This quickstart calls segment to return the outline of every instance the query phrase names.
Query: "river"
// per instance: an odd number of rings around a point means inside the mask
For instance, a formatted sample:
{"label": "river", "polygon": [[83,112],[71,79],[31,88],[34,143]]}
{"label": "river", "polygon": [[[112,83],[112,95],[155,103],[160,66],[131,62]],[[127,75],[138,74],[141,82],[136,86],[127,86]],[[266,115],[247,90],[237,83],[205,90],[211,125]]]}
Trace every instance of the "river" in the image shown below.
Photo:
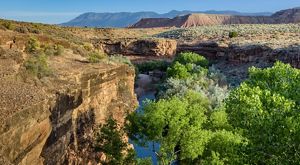
{"label": "river", "polygon": [[[157,157],[153,150],[158,151],[159,149],[159,144],[151,142],[148,142],[148,147],[146,147],[140,146],[131,141],[130,141],[134,146],[135,151],[136,151],[138,159],[139,158],[147,158],[151,157],[152,159],[152,163],[155,165],[159,164],[158,163]],[[147,92],[146,92],[141,95],[138,100],[139,102],[139,106],[137,110],[137,112],[141,113],[143,102],[148,99],[153,100],[155,99],[155,92],[149,92],[151,91]]]}

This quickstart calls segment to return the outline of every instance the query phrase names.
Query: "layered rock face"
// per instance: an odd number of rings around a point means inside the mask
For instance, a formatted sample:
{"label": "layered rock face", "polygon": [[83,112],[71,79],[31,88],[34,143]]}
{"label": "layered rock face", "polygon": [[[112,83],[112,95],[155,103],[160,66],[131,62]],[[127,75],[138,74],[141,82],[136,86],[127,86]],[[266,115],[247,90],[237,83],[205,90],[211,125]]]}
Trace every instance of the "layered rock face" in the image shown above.
{"label": "layered rock face", "polygon": [[263,62],[268,63],[273,63],[278,60],[288,63],[295,67],[300,68],[300,49],[299,45],[290,45],[289,47],[281,48],[274,48],[263,45],[256,44],[250,45],[220,45],[215,42],[206,42],[208,43],[190,44],[182,44],[178,46],[178,52],[189,51],[196,52],[203,55],[209,59],[213,61],[227,61],[230,63],[242,64],[243,63]]}
{"label": "layered rock face", "polygon": [[224,15],[204,14],[188,14],[190,15],[180,16],[176,17],[172,19],[165,19],[155,18],[143,19],[138,22],[131,27],[136,28],[146,28],[167,27],[176,27],[183,28],[200,26],[209,25],[215,25],[236,24],[270,24],[275,23],[273,19],[269,17],[263,16],[259,17],[249,16],[236,16]]}
{"label": "layered rock face", "polygon": [[189,44],[180,44],[178,47],[178,52],[190,51],[198,53],[204,56],[214,63],[214,66],[220,70],[227,78],[228,81],[232,84],[237,85],[248,77],[248,69],[253,66],[261,68],[269,67],[273,65],[275,61],[280,61],[291,64],[293,67],[300,68],[300,49],[299,45],[289,45],[288,47],[278,48],[271,47],[264,45],[259,44],[245,45],[234,45],[236,44],[229,45],[219,44],[215,42],[207,42],[209,43]]}
{"label": "layered rock face", "polygon": [[106,121],[109,116],[114,117],[121,126],[124,122],[124,119],[127,113],[132,112],[137,104],[136,97],[134,93],[134,69],[124,65],[86,64],[63,57],[59,57],[51,61],[51,66],[56,69],[57,75],[53,77],[41,79],[37,84],[18,80],[14,74],[18,74],[19,66],[16,61],[9,59],[0,59],[1,63],[12,62],[7,68],[13,68],[9,73],[2,69],[0,81],[2,87],[0,91],[1,98],[0,152],[0,164],[22,164],[26,165],[31,164],[87,164],[88,162],[95,163],[94,160],[99,157],[91,152],[93,136],[95,126]]}
{"label": "layered rock face", "polygon": [[293,23],[300,23],[300,8],[291,9],[280,11],[271,16],[239,16],[227,15],[205,14],[190,14],[183,16],[178,16],[172,19],[166,18],[146,18],[141,20],[135,24],[130,27],[135,28],[145,28],[168,27],[174,27],[183,28],[200,26],[209,25],[215,25],[238,24],[270,24]]}
{"label": "layered rock face", "polygon": [[104,51],[105,53],[110,54],[135,55],[144,56],[164,56],[171,57],[175,55],[177,47],[177,43],[175,40],[165,39],[117,39],[115,40],[93,40],[93,43],[95,47],[100,49]]}

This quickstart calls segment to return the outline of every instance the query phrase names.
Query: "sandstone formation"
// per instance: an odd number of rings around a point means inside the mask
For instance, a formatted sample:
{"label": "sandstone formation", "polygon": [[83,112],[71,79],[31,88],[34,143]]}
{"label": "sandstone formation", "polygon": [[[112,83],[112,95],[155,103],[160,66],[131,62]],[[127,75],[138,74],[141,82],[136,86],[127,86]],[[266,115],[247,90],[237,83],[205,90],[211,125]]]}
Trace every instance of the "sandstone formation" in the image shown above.
{"label": "sandstone formation", "polygon": [[89,162],[95,164],[94,159],[100,158],[91,151],[93,134],[95,126],[106,121],[109,116],[115,118],[122,126],[126,114],[133,111],[137,103],[136,97],[134,93],[134,69],[124,64],[92,64],[80,62],[82,57],[71,54],[61,57],[56,57],[49,60],[49,64],[55,71],[55,76],[50,77],[46,77],[40,80],[29,79],[25,80],[20,75],[22,72],[21,62],[7,56],[0,55],[0,82],[1,86],[0,93],[1,102],[0,113],[0,164],[22,164],[27,165],[32,164],[36,165],[41,164],[86,164]]}
{"label": "sandstone formation", "polygon": [[118,39],[112,40],[108,39],[106,40],[93,40],[93,43],[95,47],[100,49],[104,51],[105,53],[110,54],[134,55],[145,56],[162,56],[171,57],[175,55],[177,46],[177,42],[175,40],[165,39]]}
{"label": "sandstone formation", "polygon": [[291,9],[280,11],[271,16],[240,16],[228,15],[206,14],[190,14],[182,16],[178,16],[174,18],[146,18],[141,20],[135,24],[130,27],[135,28],[145,28],[168,27],[174,27],[183,28],[200,26],[209,25],[214,25],[237,24],[270,24],[293,23],[300,23],[300,8]]}
{"label": "sandstone formation", "polygon": [[291,64],[293,67],[300,68],[300,45],[289,45],[288,47],[278,48],[271,47],[266,45],[258,44],[239,45],[231,44],[227,45],[214,42],[203,42],[205,43],[189,44],[178,44],[178,52],[190,51],[198,53],[204,56],[214,63],[214,67],[218,68],[227,78],[228,81],[233,85],[237,85],[245,79],[246,79],[248,75],[248,71],[249,67],[255,66],[261,68],[269,67],[273,65],[276,61],[280,61]]}

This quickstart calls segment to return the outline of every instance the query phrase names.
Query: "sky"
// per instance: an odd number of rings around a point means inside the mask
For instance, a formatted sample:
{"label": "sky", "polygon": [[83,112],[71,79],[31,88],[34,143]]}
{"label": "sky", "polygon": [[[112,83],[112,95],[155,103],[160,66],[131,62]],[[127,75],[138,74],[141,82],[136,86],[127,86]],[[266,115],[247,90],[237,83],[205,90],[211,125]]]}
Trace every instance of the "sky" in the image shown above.
{"label": "sky", "polygon": [[275,12],[284,9],[296,7],[300,7],[300,0],[1,0],[0,5],[0,18],[23,21],[36,22],[55,24],[66,22],[85,12],[126,12],[149,11],[154,11],[160,13],[164,13],[173,10],[190,10],[195,11],[218,10],[231,10],[243,12]]}

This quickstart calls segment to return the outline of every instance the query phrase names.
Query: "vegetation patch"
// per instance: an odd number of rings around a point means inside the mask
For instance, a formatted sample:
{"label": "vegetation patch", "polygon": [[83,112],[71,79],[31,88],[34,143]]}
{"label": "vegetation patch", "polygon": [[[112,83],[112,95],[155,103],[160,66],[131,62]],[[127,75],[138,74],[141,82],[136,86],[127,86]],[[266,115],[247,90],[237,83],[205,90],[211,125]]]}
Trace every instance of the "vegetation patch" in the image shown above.
{"label": "vegetation patch", "polygon": [[93,51],[95,52],[91,52],[88,56],[88,61],[91,63],[97,63],[101,61],[102,60],[106,59],[107,57],[107,55],[105,53],[101,52]]}
{"label": "vegetation patch", "polygon": [[25,61],[24,65],[26,69],[27,72],[39,78],[46,77],[44,76],[48,76],[52,73],[51,70],[48,65],[47,61],[47,57],[43,52],[42,54],[34,55],[33,55],[26,61]]}

